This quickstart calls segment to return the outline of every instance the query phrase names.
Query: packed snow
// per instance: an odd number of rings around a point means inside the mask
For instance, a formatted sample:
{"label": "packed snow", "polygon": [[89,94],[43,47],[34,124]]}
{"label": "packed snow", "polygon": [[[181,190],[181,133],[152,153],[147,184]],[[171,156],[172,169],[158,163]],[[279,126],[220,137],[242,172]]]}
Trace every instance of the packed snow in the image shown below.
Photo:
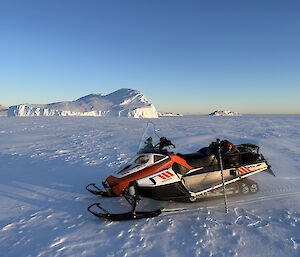
{"label": "packed snow", "polygon": [[149,101],[146,98],[143,94],[136,90],[130,89],[121,89],[109,94],[98,93],[85,96],[73,101],[69,101],[47,104],[23,104],[10,106],[8,112],[8,116],[92,116],[115,117],[151,118],[157,118],[158,114],[154,105]]}
{"label": "packed snow", "polygon": [[228,110],[217,110],[213,112],[208,115],[215,116],[239,116],[241,115],[237,112],[233,112]]}
{"label": "packed snow", "polygon": [[210,116],[167,117],[150,120],[155,123],[158,133],[171,139],[176,146],[176,152],[187,153],[195,151],[218,138],[231,140],[235,144],[251,142],[260,146],[262,152],[271,165],[276,177],[264,172],[250,177],[259,183],[260,191],[255,196],[229,197],[229,213],[225,215],[223,199],[192,203],[161,202],[155,203],[164,206],[169,210],[160,216],[149,219],[114,223],[101,220],[87,212],[86,207],[95,202],[100,202],[107,208],[112,210],[129,208],[123,198],[102,199],[91,194],[83,188],[92,181],[100,184],[107,176],[134,156],[148,120],[142,119],[83,117],[0,117],[0,241],[1,256],[11,257],[22,256],[204,256],[300,256],[300,186],[300,116],[292,115],[247,116],[238,117],[221,117],[217,119]]}

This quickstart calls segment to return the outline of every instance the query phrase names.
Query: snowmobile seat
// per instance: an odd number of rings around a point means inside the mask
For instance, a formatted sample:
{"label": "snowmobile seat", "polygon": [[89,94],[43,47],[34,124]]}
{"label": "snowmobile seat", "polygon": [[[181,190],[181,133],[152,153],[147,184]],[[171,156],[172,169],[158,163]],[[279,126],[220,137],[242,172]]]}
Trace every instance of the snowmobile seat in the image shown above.
{"label": "snowmobile seat", "polygon": [[210,147],[204,147],[200,149],[196,152],[198,153],[202,155],[204,156],[202,157],[205,157],[212,154],[213,152],[212,153],[212,148]]}
{"label": "snowmobile seat", "polygon": [[196,153],[184,154],[178,153],[177,155],[186,160],[191,159],[200,159],[206,157],[206,155],[203,155],[203,154],[199,152],[194,152]]}
{"label": "snowmobile seat", "polygon": [[200,159],[208,156],[212,154],[210,147],[206,147],[202,148],[196,152],[194,153],[188,154],[184,154],[178,153],[177,155],[186,160],[196,159]]}
{"label": "snowmobile seat", "polygon": [[202,154],[204,153],[198,152],[190,154],[182,154],[178,153],[177,155],[185,160],[187,163],[189,165],[196,168],[203,167],[205,167],[213,165],[217,165],[218,163],[216,156],[212,154],[206,156]]}

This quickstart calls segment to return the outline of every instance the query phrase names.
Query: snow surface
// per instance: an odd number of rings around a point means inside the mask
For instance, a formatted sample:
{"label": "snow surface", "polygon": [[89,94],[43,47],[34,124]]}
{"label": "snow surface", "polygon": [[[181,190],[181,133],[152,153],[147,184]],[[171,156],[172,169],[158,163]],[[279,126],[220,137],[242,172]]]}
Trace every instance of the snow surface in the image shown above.
{"label": "snow surface", "polygon": [[22,104],[9,107],[8,116],[93,116],[116,117],[150,118],[157,118],[158,114],[153,104],[147,100],[145,96],[136,90],[130,89],[121,89],[107,95],[101,93],[91,94],[80,98],[75,101],[68,101],[48,104],[44,105],[32,104]]}
{"label": "snow surface", "polygon": [[237,112],[233,112],[228,110],[217,110],[213,112],[208,115],[215,116],[239,116],[241,115]]}
{"label": "snow surface", "polygon": [[186,204],[172,202],[164,204],[169,208],[190,208],[190,210],[169,211],[155,218],[133,221],[112,223],[100,220],[86,211],[87,205],[100,201],[106,207],[115,210],[120,203],[124,209],[129,207],[123,199],[101,199],[88,193],[84,188],[88,183],[95,182],[99,183],[118,167],[132,158],[136,151],[148,120],[119,118],[75,117],[0,117],[0,255],[8,257],[25,256],[196,256],[300,256],[300,186],[300,116],[292,115],[246,116],[237,117],[221,117],[217,119],[207,116],[166,117],[152,120],[160,130],[159,133],[171,139],[176,146],[176,151],[183,153],[195,151],[207,145],[217,137],[230,139],[234,144],[250,142],[260,145],[262,152],[268,160],[277,176],[273,177],[266,172],[252,177],[260,185],[260,192],[253,197],[229,197],[229,214],[224,214],[223,199]]}

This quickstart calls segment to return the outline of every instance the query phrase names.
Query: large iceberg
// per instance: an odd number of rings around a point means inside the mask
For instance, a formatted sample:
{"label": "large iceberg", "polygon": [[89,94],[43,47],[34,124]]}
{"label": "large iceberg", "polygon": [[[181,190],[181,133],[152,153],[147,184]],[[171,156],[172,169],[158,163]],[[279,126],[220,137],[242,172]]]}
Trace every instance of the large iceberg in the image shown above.
{"label": "large iceberg", "polygon": [[80,98],[74,101],[67,101],[48,104],[22,104],[9,107],[8,112],[8,116],[92,116],[115,117],[149,118],[158,118],[158,113],[154,105],[149,101],[146,98],[143,94],[136,90],[130,89],[121,89],[109,94],[91,94]]}

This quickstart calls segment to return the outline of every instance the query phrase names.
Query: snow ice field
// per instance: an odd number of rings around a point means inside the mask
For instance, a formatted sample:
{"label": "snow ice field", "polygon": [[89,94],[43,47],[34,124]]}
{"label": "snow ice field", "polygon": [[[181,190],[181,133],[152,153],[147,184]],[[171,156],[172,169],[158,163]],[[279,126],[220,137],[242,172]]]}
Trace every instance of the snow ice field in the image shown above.
{"label": "snow ice field", "polygon": [[[113,223],[101,220],[87,212],[86,207],[99,200],[106,208],[126,207],[123,199],[100,199],[85,190],[86,185],[93,182],[100,184],[109,174],[129,160],[135,154],[148,120],[144,119],[85,117],[0,117],[0,256],[8,257],[35,256],[179,256],[300,256],[300,115],[248,115],[239,117],[220,117],[198,116],[172,117],[152,119],[160,134],[170,138],[176,146],[175,152],[188,153],[207,145],[218,137],[231,140],[235,144],[251,142],[260,146],[262,152],[271,165],[276,177],[264,172],[250,177],[260,185],[260,192],[253,197],[229,197],[229,214],[224,213],[223,199],[186,204],[166,203],[169,208],[178,210],[166,212],[159,217],[141,220]],[[179,208],[190,208],[185,211]]]}

